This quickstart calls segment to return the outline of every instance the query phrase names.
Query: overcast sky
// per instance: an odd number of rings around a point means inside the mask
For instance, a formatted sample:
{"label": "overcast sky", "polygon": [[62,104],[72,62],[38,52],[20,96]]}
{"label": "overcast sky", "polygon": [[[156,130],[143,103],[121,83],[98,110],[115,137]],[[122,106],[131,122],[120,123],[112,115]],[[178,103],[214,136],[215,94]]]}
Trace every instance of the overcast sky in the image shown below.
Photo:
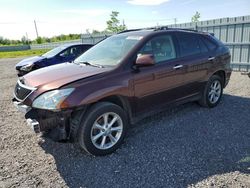
{"label": "overcast sky", "polygon": [[120,12],[119,19],[124,21],[128,28],[147,27],[158,25],[174,24],[174,18],[177,18],[177,23],[189,22],[193,14],[198,10],[201,14],[201,20],[214,19],[224,17],[233,17],[237,16],[250,15],[250,0],[164,0],[80,0],[0,0],[0,36],[11,39],[19,39],[27,33],[30,39],[34,39],[36,36],[34,25],[34,19],[37,22],[38,32],[40,36],[50,37],[55,35],[73,33],[84,33],[86,29],[93,30],[104,30],[106,27],[106,23],[112,10],[118,11]]}

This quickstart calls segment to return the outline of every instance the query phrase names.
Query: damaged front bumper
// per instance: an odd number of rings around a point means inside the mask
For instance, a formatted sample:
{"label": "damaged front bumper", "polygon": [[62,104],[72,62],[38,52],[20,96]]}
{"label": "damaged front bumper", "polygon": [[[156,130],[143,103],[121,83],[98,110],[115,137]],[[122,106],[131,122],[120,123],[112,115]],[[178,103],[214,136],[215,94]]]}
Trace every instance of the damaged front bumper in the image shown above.
{"label": "damaged front bumper", "polygon": [[28,126],[32,128],[32,130],[36,133],[40,133],[41,131],[40,130],[40,126],[39,122],[33,119],[30,119],[30,118],[26,120]]}
{"label": "damaged front bumper", "polygon": [[[41,132],[39,122],[37,120],[28,118],[29,119],[26,119],[27,124],[35,133],[39,133]],[[14,105],[18,110],[19,111],[23,113],[28,113],[32,108],[26,105],[25,105],[18,101],[15,101],[13,98],[13,103]]]}
{"label": "damaged front bumper", "polygon": [[21,103],[22,102],[17,101],[14,99],[12,100],[14,105],[18,110],[19,111],[23,113],[26,113],[31,110],[31,107],[28,106]]}
{"label": "damaged front bumper", "polygon": [[49,110],[37,109],[33,108],[13,99],[13,103],[16,108],[21,112],[25,113],[25,118],[28,126],[36,133],[44,132],[47,131],[51,130],[55,128],[59,129],[58,134],[61,134],[58,137],[61,139],[65,139],[67,138],[67,134],[66,132],[68,128],[69,130],[69,119],[71,115],[72,111],[72,110],[51,111]]}

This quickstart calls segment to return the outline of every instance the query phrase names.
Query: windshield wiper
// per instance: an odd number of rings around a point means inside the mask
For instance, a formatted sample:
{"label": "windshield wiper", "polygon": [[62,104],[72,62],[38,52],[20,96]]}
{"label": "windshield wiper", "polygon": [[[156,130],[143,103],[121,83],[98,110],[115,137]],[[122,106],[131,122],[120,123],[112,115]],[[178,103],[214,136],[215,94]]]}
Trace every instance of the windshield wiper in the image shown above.
{"label": "windshield wiper", "polygon": [[75,62],[73,63],[79,64],[83,64],[89,66],[97,67],[100,68],[104,68],[104,66],[96,64],[92,64],[88,62]]}

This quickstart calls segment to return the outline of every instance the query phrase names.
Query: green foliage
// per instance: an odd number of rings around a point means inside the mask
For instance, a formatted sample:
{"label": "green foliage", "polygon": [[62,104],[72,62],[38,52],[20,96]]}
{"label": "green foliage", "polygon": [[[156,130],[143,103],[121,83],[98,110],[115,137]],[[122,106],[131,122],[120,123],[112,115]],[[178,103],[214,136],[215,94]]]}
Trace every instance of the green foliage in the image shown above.
{"label": "green foliage", "polygon": [[47,52],[48,51],[50,50],[48,49],[44,49],[40,50],[29,50],[21,51],[5,52],[0,52],[0,58],[11,58],[16,57],[31,56],[41,55]]}
{"label": "green foliage", "polygon": [[63,35],[55,36],[50,38],[46,37],[39,37],[36,39],[32,41],[27,39],[24,35],[21,39],[22,40],[12,40],[6,39],[0,36],[0,45],[15,45],[38,44],[53,42],[58,42],[68,40],[74,40],[79,39],[81,38],[81,34],[73,34],[65,35],[61,34]]}
{"label": "green foliage", "polygon": [[126,25],[124,24],[120,24],[120,20],[118,18],[119,12],[115,11],[112,11],[111,15],[110,16],[110,20],[109,20],[105,23],[107,23],[107,29],[105,29],[109,32],[113,32],[115,33],[120,32],[124,30],[126,30]]}
{"label": "green foliage", "polygon": [[43,38],[42,37],[38,37],[36,40],[37,44],[42,44],[43,42]]}
{"label": "green foliage", "polygon": [[98,34],[103,33],[97,30],[93,30],[92,33],[93,34]]}
{"label": "green foliage", "polygon": [[24,35],[21,39],[22,44],[23,44],[27,45],[31,43],[31,41],[25,36]]}
{"label": "green foliage", "polygon": [[200,17],[201,17],[199,12],[197,10],[196,13],[192,16],[191,21],[194,22],[199,22]]}
{"label": "green foliage", "polygon": [[23,43],[19,40],[11,40],[4,38],[0,36],[0,45],[20,45]]}

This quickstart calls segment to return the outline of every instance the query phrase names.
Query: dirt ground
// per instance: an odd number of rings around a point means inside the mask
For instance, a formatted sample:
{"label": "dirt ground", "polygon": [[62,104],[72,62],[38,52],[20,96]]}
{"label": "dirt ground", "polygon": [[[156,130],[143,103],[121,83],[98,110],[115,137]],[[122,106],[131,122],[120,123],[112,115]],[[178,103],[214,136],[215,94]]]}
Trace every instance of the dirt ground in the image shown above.
{"label": "dirt ground", "polygon": [[71,143],[57,143],[34,134],[26,124],[23,114],[17,111],[11,102],[13,89],[17,79],[14,66],[21,59],[0,59],[0,181],[0,187],[233,187],[250,187],[250,78],[239,73],[233,73],[230,83],[224,92],[225,94],[219,106],[212,109],[201,108],[195,103],[186,104],[147,118],[139,122],[130,130],[124,144],[113,154],[103,157],[93,157],[76,148]]}

